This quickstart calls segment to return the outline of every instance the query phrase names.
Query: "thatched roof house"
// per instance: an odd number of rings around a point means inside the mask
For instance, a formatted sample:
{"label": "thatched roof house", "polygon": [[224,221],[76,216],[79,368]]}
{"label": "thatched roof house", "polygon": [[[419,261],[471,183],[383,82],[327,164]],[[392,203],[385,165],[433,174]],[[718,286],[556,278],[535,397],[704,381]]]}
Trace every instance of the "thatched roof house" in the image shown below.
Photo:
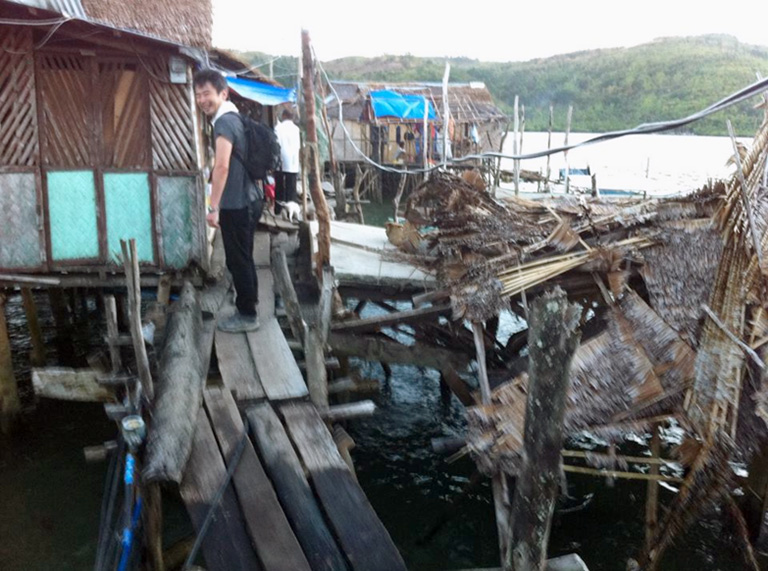
{"label": "thatched roof house", "polygon": [[[445,119],[442,84],[426,82],[394,83],[341,81],[332,81],[326,103],[328,116],[333,134],[333,141],[338,160],[356,162],[362,161],[356,146],[368,157],[383,163],[394,163],[399,142],[403,141],[409,162],[422,163],[424,148],[421,144],[425,109],[427,113],[429,143],[426,147],[429,160],[437,160],[442,152],[441,130],[447,125],[451,149],[449,155],[456,158],[491,150],[498,151],[501,137],[508,118],[495,104],[486,86],[482,82],[460,83],[449,83],[447,93],[449,116]],[[340,116],[349,135],[341,128]]]}

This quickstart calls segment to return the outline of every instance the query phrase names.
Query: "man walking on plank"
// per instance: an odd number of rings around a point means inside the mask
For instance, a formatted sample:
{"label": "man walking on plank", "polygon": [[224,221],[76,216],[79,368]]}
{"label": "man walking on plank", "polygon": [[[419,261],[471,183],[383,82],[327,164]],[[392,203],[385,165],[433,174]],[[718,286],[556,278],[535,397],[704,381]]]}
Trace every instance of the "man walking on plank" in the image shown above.
{"label": "man walking on plank", "polygon": [[253,234],[263,208],[263,200],[253,200],[260,195],[242,160],[248,150],[244,125],[236,107],[228,98],[228,88],[225,77],[216,70],[204,69],[195,74],[194,85],[196,103],[205,115],[211,119],[215,146],[215,159],[211,180],[210,208],[206,218],[208,224],[213,227],[220,227],[225,253],[227,267],[231,274],[236,294],[237,313],[217,324],[220,330],[228,332],[242,332],[256,330],[259,326],[257,313],[258,295],[258,283],[253,258]]}

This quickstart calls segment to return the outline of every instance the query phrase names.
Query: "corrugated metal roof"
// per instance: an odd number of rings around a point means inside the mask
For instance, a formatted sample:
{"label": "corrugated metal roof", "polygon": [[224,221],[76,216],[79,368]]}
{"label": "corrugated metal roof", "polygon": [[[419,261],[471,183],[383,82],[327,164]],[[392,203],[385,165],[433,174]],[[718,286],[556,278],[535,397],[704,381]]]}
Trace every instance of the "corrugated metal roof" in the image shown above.
{"label": "corrugated metal roof", "polygon": [[86,19],[86,13],[80,0],[9,0],[13,3],[24,5],[31,7],[52,11],[63,15],[82,19]]}

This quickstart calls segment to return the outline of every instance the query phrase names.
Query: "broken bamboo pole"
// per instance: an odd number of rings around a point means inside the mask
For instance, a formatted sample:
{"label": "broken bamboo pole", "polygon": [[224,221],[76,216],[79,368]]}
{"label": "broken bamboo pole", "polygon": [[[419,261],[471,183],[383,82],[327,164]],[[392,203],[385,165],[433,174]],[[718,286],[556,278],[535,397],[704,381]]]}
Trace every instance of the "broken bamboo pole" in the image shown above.
{"label": "broken bamboo pole", "polygon": [[543,569],[546,563],[546,551],[559,483],[563,427],[569,381],[569,371],[572,358],[580,339],[579,324],[582,307],[568,302],[565,292],[559,288],[535,298],[531,308],[529,326],[529,381],[521,468],[516,482],[510,521],[511,542],[507,558],[502,560],[504,568],[519,571],[530,571]]}
{"label": "broken bamboo pole", "polygon": [[0,433],[8,433],[13,420],[20,410],[20,402],[17,384],[13,369],[10,339],[5,312],[7,297],[6,292],[0,291]]}
{"label": "broken bamboo pole", "polygon": [[325,360],[325,353],[330,327],[334,277],[330,266],[323,269],[320,297],[315,314],[307,325],[304,343],[307,377],[307,385],[311,402],[322,411],[328,408],[328,381]]}

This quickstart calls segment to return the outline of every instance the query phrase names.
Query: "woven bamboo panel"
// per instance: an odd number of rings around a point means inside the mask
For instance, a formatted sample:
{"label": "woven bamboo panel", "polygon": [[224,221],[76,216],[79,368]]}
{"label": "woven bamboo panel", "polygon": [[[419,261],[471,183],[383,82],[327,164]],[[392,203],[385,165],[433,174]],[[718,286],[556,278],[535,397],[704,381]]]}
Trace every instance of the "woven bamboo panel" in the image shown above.
{"label": "woven bamboo panel", "polygon": [[103,178],[105,203],[107,238],[107,243],[110,259],[114,262],[118,262],[118,256],[121,252],[120,240],[135,239],[139,261],[144,262],[153,262],[154,258],[152,218],[149,177],[146,173],[106,173]]}
{"label": "woven bamboo panel", "polygon": [[102,135],[101,162],[104,166],[116,168],[150,167],[150,142],[147,85],[147,76],[136,64],[110,61],[99,63],[99,72],[98,81],[101,101]]}
{"label": "woven bamboo panel", "polygon": [[157,177],[157,191],[164,263],[168,267],[183,269],[194,259],[200,259],[199,246],[201,242],[198,238],[201,226],[200,215],[195,197],[198,182],[192,177]]}
{"label": "woven bamboo panel", "polygon": [[90,62],[79,56],[68,54],[52,54],[40,53],[39,89],[41,93],[44,121],[41,135],[43,142],[45,164],[60,167],[88,167],[92,165],[92,139],[90,130],[94,120],[89,103],[91,99],[90,80]]}
{"label": "woven bamboo panel", "polygon": [[196,156],[194,140],[193,107],[187,85],[175,84],[170,83],[168,64],[163,60],[155,60],[146,64],[151,73],[150,82],[150,106],[153,166],[156,170],[185,171],[196,171]]}
{"label": "woven bamboo panel", "polygon": [[34,268],[42,265],[41,254],[40,236],[36,211],[37,200],[36,187],[36,176],[32,173],[5,173],[0,175],[0,268]]}
{"label": "woven bamboo panel", "polygon": [[35,94],[34,61],[32,54],[32,35],[29,29],[21,30],[0,26],[0,166],[33,166],[37,164],[39,149],[38,145]]}
{"label": "woven bamboo panel", "polygon": [[97,217],[96,185],[93,171],[83,170],[79,171],[50,171],[46,172],[50,233],[52,257],[54,261],[94,259],[99,257],[99,235]]}

